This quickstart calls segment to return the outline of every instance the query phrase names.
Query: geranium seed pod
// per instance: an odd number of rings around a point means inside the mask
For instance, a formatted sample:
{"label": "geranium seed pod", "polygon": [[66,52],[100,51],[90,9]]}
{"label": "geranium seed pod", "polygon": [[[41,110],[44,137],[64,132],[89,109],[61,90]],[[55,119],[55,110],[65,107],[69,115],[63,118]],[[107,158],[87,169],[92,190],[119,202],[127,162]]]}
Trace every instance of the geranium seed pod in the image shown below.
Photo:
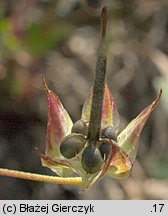
{"label": "geranium seed pod", "polygon": [[79,133],[84,135],[87,136],[88,130],[88,128],[85,122],[81,120],[77,120],[79,121],[75,122],[72,128],[71,132],[74,133]]}
{"label": "geranium seed pod", "polygon": [[105,138],[115,140],[116,141],[117,140],[117,136],[116,132],[112,126],[108,126],[108,127],[103,129],[101,132],[101,138]]}
{"label": "geranium seed pod", "polygon": [[108,141],[104,141],[100,144],[99,148],[101,155],[104,161],[106,161],[111,150],[113,146],[112,147],[112,143],[111,145]]}
{"label": "geranium seed pod", "polygon": [[87,140],[81,135],[77,134],[70,134],[69,136],[65,137],[65,138],[62,142],[60,146],[60,151],[62,155],[66,158],[70,159],[74,157],[82,150],[85,145]]}
{"label": "geranium seed pod", "polygon": [[102,161],[102,158],[100,152],[98,148],[93,146],[88,146],[88,148],[87,146],[83,152],[82,157],[82,166],[84,170],[88,173],[92,174],[96,172],[100,169]]}

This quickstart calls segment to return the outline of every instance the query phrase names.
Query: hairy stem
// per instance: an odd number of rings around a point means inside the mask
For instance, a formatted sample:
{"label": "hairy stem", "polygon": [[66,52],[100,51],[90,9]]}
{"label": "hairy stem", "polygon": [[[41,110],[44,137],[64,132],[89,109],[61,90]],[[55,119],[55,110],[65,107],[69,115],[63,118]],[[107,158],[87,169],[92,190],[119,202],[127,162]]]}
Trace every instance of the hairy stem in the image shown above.
{"label": "hairy stem", "polygon": [[59,184],[74,185],[80,185],[82,183],[82,179],[79,177],[70,177],[66,178],[53,176],[44,175],[40,174],[24,172],[22,171],[12,170],[0,168],[0,176],[14,177],[17,178],[29,180],[43,182]]}
{"label": "hairy stem", "polygon": [[96,67],[95,72],[94,78],[94,82],[92,96],[92,101],[90,118],[88,135],[88,139],[95,145],[96,145],[96,141],[99,139],[101,126],[102,115],[103,103],[105,86],[106,72],[106,63],[105,44],[106,27],[107,19],[107,11],[106,7],[103,7],[101,15],[102,26],[101,33],[101,40]]}

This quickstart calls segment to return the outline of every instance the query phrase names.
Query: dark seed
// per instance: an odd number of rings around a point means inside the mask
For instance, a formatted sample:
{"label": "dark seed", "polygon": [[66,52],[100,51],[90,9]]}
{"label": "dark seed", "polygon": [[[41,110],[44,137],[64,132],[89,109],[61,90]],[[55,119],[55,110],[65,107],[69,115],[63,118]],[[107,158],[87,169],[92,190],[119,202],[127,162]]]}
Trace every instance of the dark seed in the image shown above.
{"label": "dark seed", "polygon": [[102,161],[102,159],[99,149],[93,146],[89,146],[83,151],[82,158],[82,166],[84,170],[88,173],[92,174],[98,171],[100,168]]}
{"label": "dark seed", "polygon": [[86,139],[81,135],[77,134],[71,134],[65,138],[62,142],[60,146],[60,151],[62,155],[66,158],[70,159],[76,156],[83,148],[86,143]]}
{"label": "dark seed", "polygon": [[117,140],[117,136],[116,132],[112,126],[108,126],[110,127],[104,128],[101,132],[101,138],[105,138],[115,140],[116,141]]}
{"label": "dark seed", "polygon": [[87,136],[88,128],[85,122],[81,120],[77,120],[79,121],[75,122],[72,128],[72,133],[79,133],[84,135]]}
{"label": "dark seed", "polygon": [[106,161],[110,152],[112,148],[112,144],[108,143],[110,142],[103,141],[100,145],[99,149],[102,157],[104,161]]}

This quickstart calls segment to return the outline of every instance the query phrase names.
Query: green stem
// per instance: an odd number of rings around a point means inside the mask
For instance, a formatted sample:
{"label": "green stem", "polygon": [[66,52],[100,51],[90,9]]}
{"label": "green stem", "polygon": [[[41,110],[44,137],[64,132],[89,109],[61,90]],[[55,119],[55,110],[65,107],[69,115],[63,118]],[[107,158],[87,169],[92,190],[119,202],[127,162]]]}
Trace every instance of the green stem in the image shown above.
{"label": "green stem", "polygon": [[96,145],[96,141],[99,139],[100,135],[101,123],[102,117],[103,103],[105,86],[106,72],[106,61],[105,42],[106,29],[107,17],[107,11],[106,7],[103,7],[101,15],[102,27],[101,41],[99,51],[98,56],[95,73],[94,78],[94,82],[92,96],[92,101],[90,118],[88,135],[88,139],[94,144],[92,145]]}
{"label": "green stem", "polygon": [[67,178],[52,176],[45,175],[33,173],[24,172],[22,171],[12,170],[0,168],[0,176],[14,177],[17,178],[29,180],[43,182],[59,184],[74,185],[80,185],[82,183],[82,179],[79,177],[73,177]]}

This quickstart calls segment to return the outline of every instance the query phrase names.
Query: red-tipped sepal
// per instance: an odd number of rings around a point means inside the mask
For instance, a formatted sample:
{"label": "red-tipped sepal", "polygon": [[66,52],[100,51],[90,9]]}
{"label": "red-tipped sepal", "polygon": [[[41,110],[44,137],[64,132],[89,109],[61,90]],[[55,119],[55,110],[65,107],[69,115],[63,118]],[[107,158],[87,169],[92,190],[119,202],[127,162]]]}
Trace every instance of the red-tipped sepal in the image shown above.
{"label": "red-tipped sepal", "polygon": [[161,90],[159,95],[156,99],[156,100],[142,111],[136,118],[132,120],[126,128],[119,134],[118,139],[118,145],[131,159],[133,163],[137,153],[138,141],[140,135],[143,128],[151,113],[157,105],[160,99],[162,92],[162,90]]}
{"label": "red-tipped sepal", "polygon": [[52,159],[57,158],[57,159],[61,157],[60,149],[60,145],[62,141],[65,137],[71,133],[71,129],[73,124],[71,119],[69,115],[63,106],[57,95],[55,93],[48,89],[44,80],[43,78],[43,82],[46,92],[47,92],[48,110],[48,123],[47,128],[46,143],[46,147],[45,151],[46,155],[50,156]]}

